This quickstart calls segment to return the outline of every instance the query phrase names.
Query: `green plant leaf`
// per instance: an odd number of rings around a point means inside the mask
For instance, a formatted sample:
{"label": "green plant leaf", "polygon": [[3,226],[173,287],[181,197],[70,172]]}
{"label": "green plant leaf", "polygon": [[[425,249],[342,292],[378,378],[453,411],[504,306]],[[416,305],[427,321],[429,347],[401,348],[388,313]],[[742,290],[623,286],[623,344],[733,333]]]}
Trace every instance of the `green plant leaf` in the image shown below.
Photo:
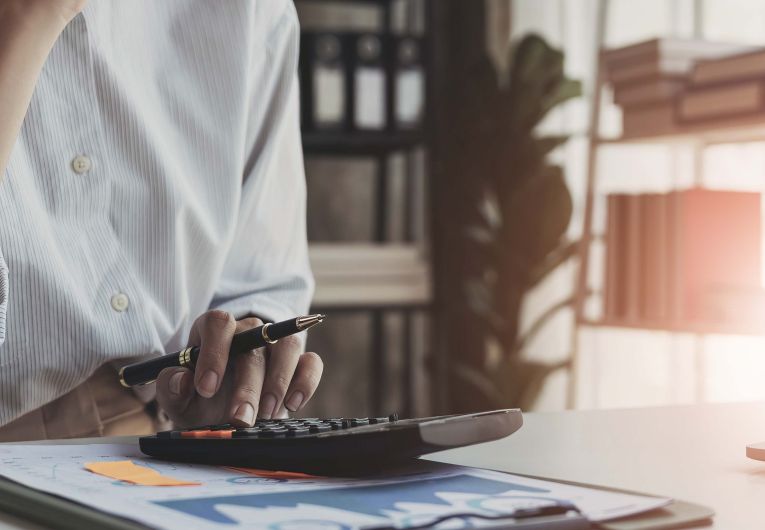
{"label": "green plant leaf", "polygon": [[530,269],[537,263],[541,261],[557,247],[569,224],[573,208],[572,200],[560,168],[556,166],[548,166],[542,174],[526,182],[523,187],[507,197],[500,198],[503,216],[506,221],[503,227],[504,235],[502,241],[517,253],[523,256]]}
{"label": "green plant leaf", "polygon": [[490,377],[481,371],[463,363],[456,363],[451,366],[451,371],[456,378],[461,380],[490,402],[495,404],[498,408],[502,408],[506,397],[497,389],[495,380]]}
{"label": "green plant leaf", "polygon": [[567,142],[570,136],[547,136],[545,137],[537,138],[532,143],[534,147],[534,156],[539,158],[541,160],[545,160],[548,155],[554,150]]}
{"label": "green plant leaf", "polygon": [[494,383],[493,387],[503,396],[500,405],[508,407],[518,407],[525,410],[531,408],[540,395],[546,380],[552,373],[570,366],[570,361],[566,360],[558,363],[550,364],[530,361],[516,357],[508,357],[495,370],[492,376]]}
{"label": "green plant leaf", "polygon": [[511,356],[519,356],[529,343],[547,324],[555,316],[562,310],[573,306],[575,298],[572,296],[558,302],[547,309],[537,318],[524,335],[517,341],[515,346],[512,351],[507,353]]}
{"label": "green plant leaf", "polygon": [[528,276],[528,288],[530,289],[536,286],[540,282],[549,274],[578,253],[580,241],[570,241],[562,240],[558,247],[552,251],[540,262],[531,267]]}

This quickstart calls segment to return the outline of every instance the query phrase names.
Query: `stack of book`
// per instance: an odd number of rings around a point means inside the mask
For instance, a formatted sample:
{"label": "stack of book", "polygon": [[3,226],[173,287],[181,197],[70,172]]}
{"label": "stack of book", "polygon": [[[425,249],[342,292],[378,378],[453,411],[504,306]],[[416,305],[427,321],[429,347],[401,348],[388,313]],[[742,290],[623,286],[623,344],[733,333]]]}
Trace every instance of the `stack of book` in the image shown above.
{"label": "stack of book", "polygon": [[760,49],[719,59],[701,61],[696,64],[689,79],[689,89],[683,94],[678,107],[680,122],[695,122],[709,120],[731,118],[743,115],[759,115],[765,118],[765,50]]}
{"label": "stack of book", "polygon": [[[762,52],[750,46],[688,39],[664,38],[639,43],[621,48],[604,51],[601,58],[606,82],[612,85],[615,103],[623,109],[623,137],[638,137],[682,132],[685,122],[751,111],[756,103],[762,104],[761,87],[752,84],[752,75],[759,75],[765,80],[765,61]],[[746,78],[747,82],[730,84],[730,80]],[[719,91],[719,83],[725,84],[725,91]],[[760,62],[759,72],[753,66],[756,61]],[[738,57],[747,57],[751,59],[742,61]],[[733,59],[733,64],[726,62]]]}
{"label": "stack of book", "polygon": [[761,250],[761,202],[759,193],[692,189],[665,193],[629,194],[610,194],[607,200],[605,318],[606,322],[662,327],[680,328],[710,324],[731,325],[751,321],[762,327]]}

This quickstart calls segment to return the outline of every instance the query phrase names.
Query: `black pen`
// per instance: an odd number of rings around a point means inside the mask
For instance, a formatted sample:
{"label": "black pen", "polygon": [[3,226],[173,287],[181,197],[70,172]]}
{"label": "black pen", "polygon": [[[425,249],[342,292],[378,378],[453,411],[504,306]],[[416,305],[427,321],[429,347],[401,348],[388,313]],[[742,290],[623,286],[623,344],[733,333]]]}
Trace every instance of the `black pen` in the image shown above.
{"label": "black pen", "polygon": [[[325,317],[322,313],[294,318],[276,323],[269,323],[238,333],[233,336],[230,348],[230,355],[244,353],[274,343],[283,338],[306,330],[323,321]],[[126,387],[147,384],[155,381],[164,368],[173,367],[186,367],[193,370],[199,355],[199,346],[185,348],[180,351],[149,360],[128,365],[121,368],[119,375],[121,384]]]}

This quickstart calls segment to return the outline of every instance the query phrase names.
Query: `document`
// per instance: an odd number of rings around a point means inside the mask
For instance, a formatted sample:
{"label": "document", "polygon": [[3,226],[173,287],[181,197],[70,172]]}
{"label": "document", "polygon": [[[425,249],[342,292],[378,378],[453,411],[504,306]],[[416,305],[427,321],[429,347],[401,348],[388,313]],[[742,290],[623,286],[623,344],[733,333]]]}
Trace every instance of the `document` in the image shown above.
{"label": "document", "polygon": [[[496,472],[443,464],[393,476],[365,479],[330,478],[160,461],[144,456],[135,445],[100,444],[86,445],[4,445],[0,446],[0,475],[23,485],[156,528],[186,530],[330,528],[359,529],[386,527],[403,528],[418,527],[453,516],[469,520],[471,515],[492,518],[511,515],[519,509],[530,509],[568,502],[574,504],[590,521],[601,521],[648,511],[669,504],[671,499],[624,494],[566,485]],[[98,474],[112,468],[125,469],[126,463],[153,471],[149,475],[170,478],[185,485],[175,487],[167,485],[147,486]]]}

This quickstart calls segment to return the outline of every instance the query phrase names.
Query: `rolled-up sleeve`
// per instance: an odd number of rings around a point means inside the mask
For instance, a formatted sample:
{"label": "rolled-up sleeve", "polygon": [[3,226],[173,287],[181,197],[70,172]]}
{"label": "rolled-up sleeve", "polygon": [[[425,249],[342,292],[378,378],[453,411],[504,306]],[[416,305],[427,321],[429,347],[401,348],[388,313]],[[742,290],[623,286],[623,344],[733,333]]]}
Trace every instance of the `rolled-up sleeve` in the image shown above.
{"label": "rolled-up sleeve", "polygon": [[306,232],[306,189],[299,119],[299,93],[297,75],[299,29],[292,2],[287,2],[287,9],[275,26],[267,47],[268,59],[274,65],[273,74],[266,79],[252,80],[258,97],[251,102],[251,124],[247,133],[248,158],[245,164],[241,203],[237,227],[211,307],[227,311],[239,318],[248,315],[256,315],[268,320],[281,320],[308,311],[314,285],[309,263]]}

